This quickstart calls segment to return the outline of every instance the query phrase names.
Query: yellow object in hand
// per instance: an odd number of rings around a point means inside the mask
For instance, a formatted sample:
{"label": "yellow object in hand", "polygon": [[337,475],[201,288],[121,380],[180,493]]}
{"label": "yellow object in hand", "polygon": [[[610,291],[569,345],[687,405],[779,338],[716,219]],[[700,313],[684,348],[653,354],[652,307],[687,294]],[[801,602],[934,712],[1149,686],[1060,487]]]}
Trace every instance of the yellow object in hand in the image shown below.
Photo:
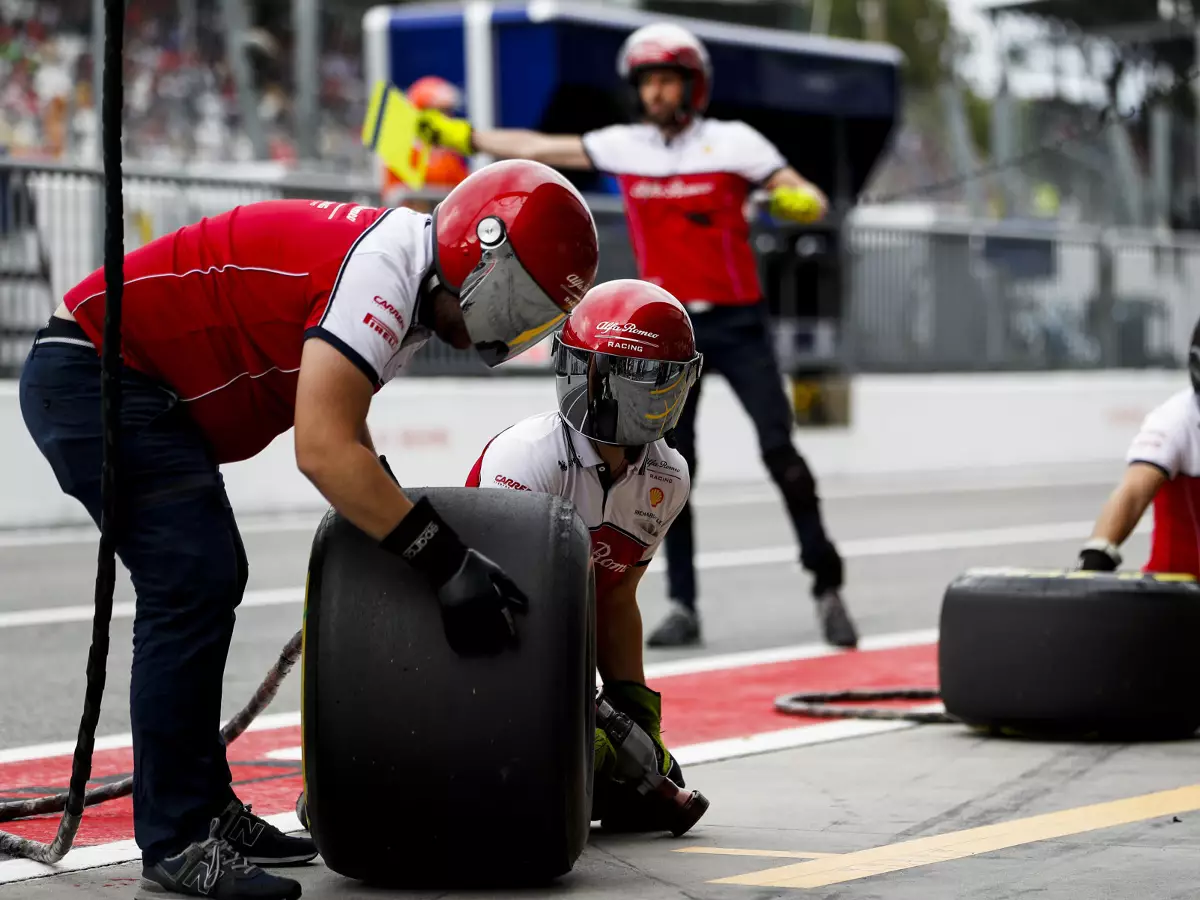
{"label": "yellow object in hand", "polygon": [[821,196],[809,187],[778,186],[771,192],[769,204],[769,212],[775,218],[807,223],[819,220],[825,214],[825,204]]}
{"label": "yellow object in hand", "polygon": [[469,156],[473,154],[472,139],[472,127],[469,121],[448,116],[437,110],[424,110],[420,115],[419,132],[424,139],[435,145],[443,147],[464,156]]}
{"label": "yellow object in hand", "polygon": [[401,91],[384,81],[375,83],[363,123],[361,137],[364,147],[374,152],[409,188],[418,190],[423,188],[430,147],[418,140],[420,113]]}

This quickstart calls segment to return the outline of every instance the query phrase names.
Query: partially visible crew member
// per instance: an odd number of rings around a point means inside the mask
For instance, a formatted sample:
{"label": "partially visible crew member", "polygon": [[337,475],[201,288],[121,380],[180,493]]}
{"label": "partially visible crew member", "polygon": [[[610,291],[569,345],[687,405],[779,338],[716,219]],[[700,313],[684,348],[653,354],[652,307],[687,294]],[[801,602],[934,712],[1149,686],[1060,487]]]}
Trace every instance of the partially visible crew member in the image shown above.
{"label": "partially visible crew member", "polygon": [[[811,590],[824,638],[836,646],[855,647],[859,636],[842,600],[843,561],[824,527],[814,475],[792,443],[793,416],[777,363],[744,208],[754,189],[766,190],[771,214],[806,223],[823,217],[828,202],[820,190],[797,173],[763,135],[744,122],[705,118],[713,78],[706,49],[693,34],[674,24],[654,24],[633,32],[619,52],[618,71],[636,93],[643,122],[610,126],[580,136],[552,135],[514,129],[475,131],[469,122],[432,111],[423,116],[424,129],[433,141],[467,155],[476,152],[533,159],[561,168],[599,170],[618,176],[640,277],[664,288],[683,301],[691,317],[707,372],[722,372],[754,423],[764,464],[781,493],[799,543],[801,564],[814,576]],[[686,645],[700,642],[691,504],[687,504],[666,540],[669,596],[674,600],[672,612],[648,640],[652,646]],[[695,419],[700,390],[696,384],[676,430],[678,447],[696,477]]]}
{"label": "partially visible crew member", "polygon": [[1190,383],[1148,414],[1126,455],[1127,468],[1122,479],[1101,509],[1091,536],[1079,552],[1077,567],[1084,570],[1115,571],[1122,562],[1120,549],[1152,503],[1154,508],[1150,556],[1143,570],[1147,572],[1190,574],[1200,579],[1200,321],[1193,330],[1188,356]]}
{"label": "partially visible crew member", "polygon": [[[220,726],[223,673],[249,565],[218,466],[252,457],[294,426],[296,465],[340,514],[424,576],[438,599],[447,641],[460,655],[501,652],[517,634],[515,619],[528,602],[500,566],[463,543],[427,499],[411,502],[375,450],[366,422],[373,396],[434,336],[459,349],[474,348],[491,367],[549,337],[593,283],[599,258],[595,224],[583,197],[560,173],[533,161],[494,163],[471,175],[429,215],[329,201],[283,200],[247,204],[180,229],[127,254],[123,266],[122,511],[116,548],[136,591],[130,699],[135,837],[148,883],[173,894],[243,900],[295,900],[301,885],[257,867],[310,861],[318,853],[311,839],[283,834],[242,804],[234,791]],[[71,289],[34,342],[20,377],[23,420],[62,488],[100,524],[104,430],[101,418],[101,362],[106,300],[105,271],[100,268]]]}
{"label": "partially visible crew member", "polygon": [[[437,76],[424,76],[413,83],[406,92],[406,97],[420,110],[435,110],[447,116],[463,110],[463,99],[461,91],[451,83]],[[466,160],[462,155],[442,147],[432,147],[429,152],[425,180],[425,189],[449,191],[471,174]],[[421,212],[430,212],[436,203],[409,197],[410,190],[393,170],[384,165],[382,195],[383,205],[409,208]],[[412,149],[412,159],[415,166],[420,153],[419,148]]]}

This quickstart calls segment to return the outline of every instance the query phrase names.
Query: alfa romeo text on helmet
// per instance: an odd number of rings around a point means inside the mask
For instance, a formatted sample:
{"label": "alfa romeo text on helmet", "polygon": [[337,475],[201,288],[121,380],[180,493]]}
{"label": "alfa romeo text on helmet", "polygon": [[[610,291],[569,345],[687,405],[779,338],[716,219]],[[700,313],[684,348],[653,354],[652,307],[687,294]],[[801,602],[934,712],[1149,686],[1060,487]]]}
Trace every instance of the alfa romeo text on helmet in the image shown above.
{"label": "alfa romeo text on helmet", "polygon": [[598,442],[622,446],[640,446],[668,436],[679,420],[689,391],[699,377],[703,358],[697,351],[692,324],[682,304],[667,291],[646,281],[622,279],[599,284],[588,292],[554,340],[553,357],[560,414],[571,428]]}
{"label": "alfa romeo text on helmet", "polygon": [[594,220],[584,198],[561,174],[542,164],[526,160],[507,160],[490,164],[474,172],[454,188],[433,212],[435,274],[441,285],[459,297],[467,331],[483,361],[491,367],[522,353],[552,333],[584,296],[595,280],[598,262],[598,239]]}
{"label": "alfa romeo text on helmet", "polygon": [[[681,72],[685,81],[684,99],[679,115],[685,121],[705,111],[711,97],[712,77],[711,63],[706,49],[702,42],[688,30],[676,24],[664,22],[643,26],[632,33],[623,43],[618,56],[618,73],[623,80],[631,84],[635,91],[641,74],[650,69],[669,68]],[[641,110],[640,98],[636,107]]]}

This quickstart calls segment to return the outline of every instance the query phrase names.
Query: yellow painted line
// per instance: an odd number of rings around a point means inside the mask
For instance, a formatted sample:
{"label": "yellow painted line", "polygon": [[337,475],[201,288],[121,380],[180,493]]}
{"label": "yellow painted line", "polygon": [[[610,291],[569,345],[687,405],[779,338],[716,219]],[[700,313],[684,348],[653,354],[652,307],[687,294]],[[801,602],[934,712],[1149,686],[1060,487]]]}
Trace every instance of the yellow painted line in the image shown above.
{"label": "yellow painted line", "polygon": [[835,856],[839,854],[815,852],[803,852],[779,850],[765,850],[695,846],[678,849],[672,852],[734,856],[768,858],[817,859]]}
{"label": "yellow painted line", "polygon": [[1200,788],[1200,784],[940,835],[931,836],[866,850],[714,880],[708,883],[785,888],[806,888],[821,887],[946,861],[960,859],[1011,847],[1200,809]]}

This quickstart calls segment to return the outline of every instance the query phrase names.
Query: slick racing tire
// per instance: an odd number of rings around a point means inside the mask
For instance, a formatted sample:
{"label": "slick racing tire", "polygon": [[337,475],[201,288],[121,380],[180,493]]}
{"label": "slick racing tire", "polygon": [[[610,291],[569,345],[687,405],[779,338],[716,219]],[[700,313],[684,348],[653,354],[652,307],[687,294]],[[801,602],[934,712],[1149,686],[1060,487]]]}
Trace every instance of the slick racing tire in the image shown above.
{"label": "slick racing tire", "polygon": [[594,589],[589,534],[571,502],[550,494],[462,488],[405,489],[414,502],[425,495],[466,544],[499,563],[529,598],[528,612],[516,615],[520,645],[492,657],[460,658],[448,647],[434,594],[415,570],[331,510],[318,528],[311,551],[301,664],[303,770],[310,832],[327,866],[341,875],[373,884],[398,886],[545,883],[572,870],[587,840],[592,799],[595,677]]}
{"label": "slick racing tire", "polygon": [[1147,740],[1181,738],[1194,734],[1200,723],[1200,587],[1190,576],[1003,569],[970,570],[948,585],[941,612],[939,646],[940,692],[947,712],[971,726],[996,733],[1060,739]]}

